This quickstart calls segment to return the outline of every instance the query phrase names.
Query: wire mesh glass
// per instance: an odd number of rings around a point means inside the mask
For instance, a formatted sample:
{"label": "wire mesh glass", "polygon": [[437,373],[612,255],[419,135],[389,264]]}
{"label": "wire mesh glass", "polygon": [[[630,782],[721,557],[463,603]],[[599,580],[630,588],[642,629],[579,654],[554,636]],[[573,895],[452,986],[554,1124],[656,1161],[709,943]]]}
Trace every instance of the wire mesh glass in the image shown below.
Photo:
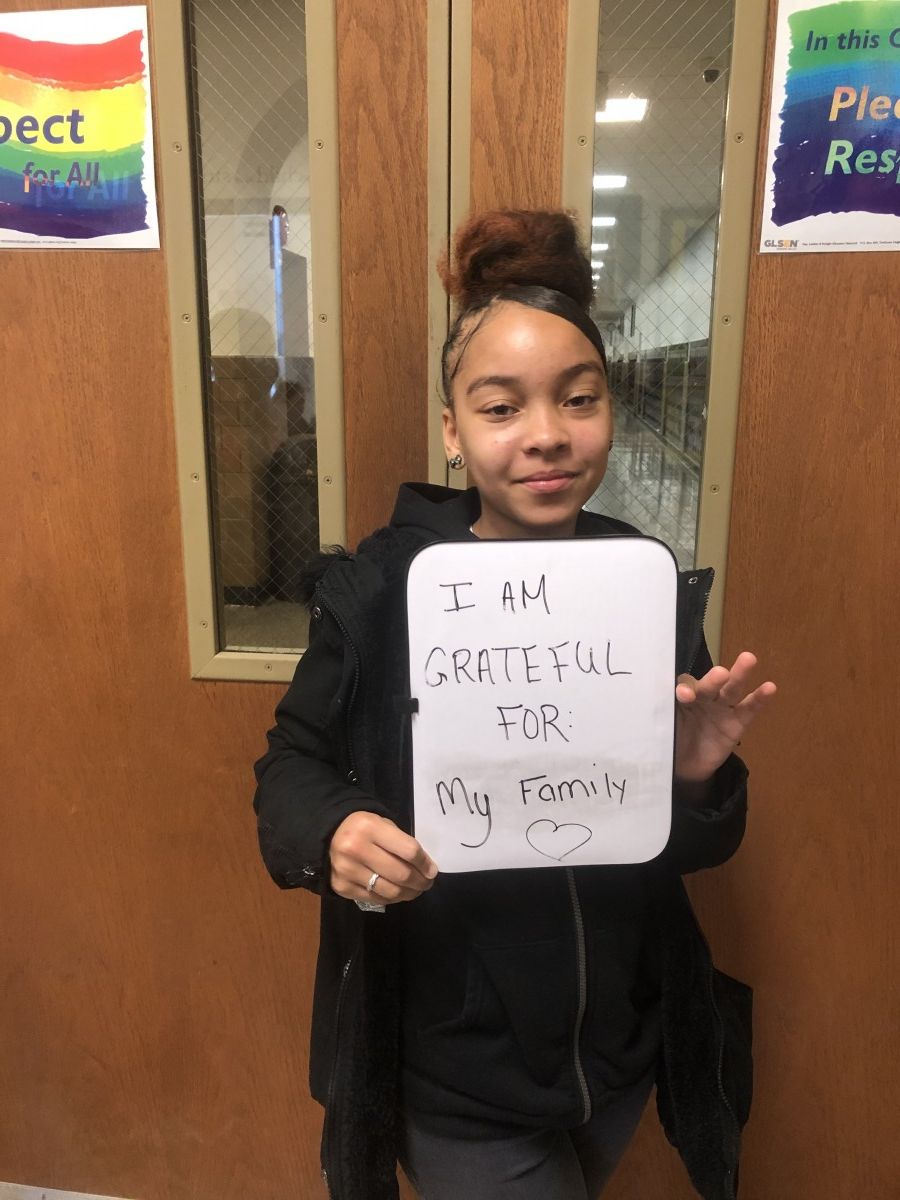
{"label": "wire mesh glass", "polygon": [[720,191],[726,96],[732,44],[733,0],[601,0],[591,240],[595,287],[594,317],[603,332],[609,353],[611,389],[616,403],[616,437],[607,477],[588,507],[622,518],[669,544],[683,569],[694,565],[699,484],[707,404],[707,368]]}
{"label": "wire mesh glass", "polygon": [[319,547],[310,255],[311,248],[305,14],[303,0],[191,0],[186,8],[192,61],[193,142],[201,253],[201,305],[204,309],[204,372],[220,650],[295,651],[306,646],[307,618],[296,594],[302,567]]}

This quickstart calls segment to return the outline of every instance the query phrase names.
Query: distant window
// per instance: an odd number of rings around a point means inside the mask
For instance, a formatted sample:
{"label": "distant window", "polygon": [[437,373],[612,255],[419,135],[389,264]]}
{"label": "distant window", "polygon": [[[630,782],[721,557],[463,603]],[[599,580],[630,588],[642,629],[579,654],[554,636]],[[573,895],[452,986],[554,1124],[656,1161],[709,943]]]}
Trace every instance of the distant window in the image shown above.
{"label": "distant window", "polygon": [[600,30],[591,240],[596,292],[594,315],[607,341],[612,392],[616,401],[616,439],[607,477],[590,506],[626,520],[669,544],[684,569],[693,565],[707,398],[707,373],[726,100],[732,44],[733,0],[688,0],[669,6],[631,0],[603,0]]}
{"label": "distant window", "polygon": [[190,0],[187,11],[193,66],[191,81],[201,257],[201,306],[206,312],[203,346],[219,650],[296,651],[306,646],[306,613],[295,599],[300,566],[320,547],[311,286],[310,186],[306,59],[305,5],[297,0]]}

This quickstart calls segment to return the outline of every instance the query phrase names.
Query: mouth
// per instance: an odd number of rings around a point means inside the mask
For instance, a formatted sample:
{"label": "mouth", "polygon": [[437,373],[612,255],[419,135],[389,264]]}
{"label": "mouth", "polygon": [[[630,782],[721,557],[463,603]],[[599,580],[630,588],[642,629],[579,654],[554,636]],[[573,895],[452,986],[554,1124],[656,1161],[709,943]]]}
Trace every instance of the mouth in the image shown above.
{"label": "mouth", "polygon": [[518,482],[530,490],[537,493],[553,493],[563,490],[570,485],[575,478],[575,472],[555,471],[538,472],[521,479]]}

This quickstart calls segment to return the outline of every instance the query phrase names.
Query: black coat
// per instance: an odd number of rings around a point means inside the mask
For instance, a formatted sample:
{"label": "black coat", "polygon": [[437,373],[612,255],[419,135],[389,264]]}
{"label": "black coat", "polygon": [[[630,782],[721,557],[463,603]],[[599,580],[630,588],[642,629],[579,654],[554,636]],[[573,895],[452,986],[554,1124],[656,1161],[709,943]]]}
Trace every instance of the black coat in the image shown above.
{"label": "black coat", "polygon": [[[321,936],[315,990],[310,1062],[311,1092],[326,1108],[321,1161],[334,1200],[395,1200],[397,1155],[402,906],[390,906],[384,915],[366,914],[327,887],[329,843],[336,828],[353,811],[370,810],[409,828],[405,701],[409,690],[401,655],[387,651],[405,642],[403,591],[408,560],[420,546],[443,537],[463,538],[478,514],[477,495],[423,485],[402,488],[393,523],[364,542],[356,555],[336,554],[320,564],[312,590],[310,642],[269,735],[270,750],[257,765],[256,807],[261,851],[270,874],[282,888],[304,886],[322,895]],[[662,951],[661,1048],[657,1073],[657,1106],[667,1135],[678,1148],[694,1184],[705,1200],[730,1200],[735,1196],[740,1135],[751,1102],[750,989],[716,971],[682,885],[680,874],[726,861],[742,839],[746,807],[746,768],[734,756],[718,772],[711,807],[699,811],[673,805],[672,833],[664,853],[645,870]],[[713,572],[695,571],[678,578],[677,669],[702,674],[710,665],[701,628]],[[589,536],[635,534],[627,525],[584,513],[576,532]]]}

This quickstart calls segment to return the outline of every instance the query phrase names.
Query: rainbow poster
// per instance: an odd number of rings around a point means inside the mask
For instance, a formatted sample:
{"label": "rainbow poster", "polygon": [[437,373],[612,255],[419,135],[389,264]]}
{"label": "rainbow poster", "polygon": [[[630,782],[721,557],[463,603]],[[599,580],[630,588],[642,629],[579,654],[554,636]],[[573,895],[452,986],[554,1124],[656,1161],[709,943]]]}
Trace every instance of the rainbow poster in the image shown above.
{"label": "rainbow poster", "polygon": [[764,204],[760,250],[769,253],[900,250],[900,0],[846,0],[824,4],[811,0],[779,0]]}
{"label": "rainbow poster", "polygon": [[0,248],[159,248],[154,169],[146,6],[120,7],[0,14]]}

